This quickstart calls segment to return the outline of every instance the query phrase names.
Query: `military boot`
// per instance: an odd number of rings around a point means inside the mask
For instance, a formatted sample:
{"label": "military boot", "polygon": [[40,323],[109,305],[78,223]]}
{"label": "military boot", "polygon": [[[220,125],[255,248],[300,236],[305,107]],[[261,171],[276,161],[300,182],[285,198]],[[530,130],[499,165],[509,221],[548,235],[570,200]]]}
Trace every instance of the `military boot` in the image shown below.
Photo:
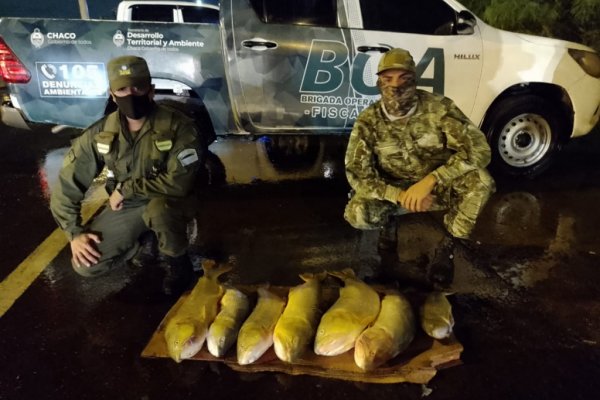
{"label": "military boot", "polygon": [[140,241],[139,247],[136,253],[131,260],[129,260],[130,265],[134,267],[140,268],[156,262],[158,255],[158,241],[156,236],[153,231],[147,231],[140,236],[139,243]]}
{"label": "military boot", "polygon": [[450,286],[453,281],[454,275],[454,252],[456,244],[455,241],[456,239],[447,234],[440,242],[436,248],[433,258],[429,263],[428,278],[429,282],[435,287],[442,288],[446,288]]}
{"label": "military boot", "polygon": [[187,253],[186,254],[176,257],[172,257],[164,255],[161,255],[161,265],[165,270],[165,274],[162,285],[163,294],[172,295],[180,296],[185,290],[189,289],[194,279],[193,266]]}

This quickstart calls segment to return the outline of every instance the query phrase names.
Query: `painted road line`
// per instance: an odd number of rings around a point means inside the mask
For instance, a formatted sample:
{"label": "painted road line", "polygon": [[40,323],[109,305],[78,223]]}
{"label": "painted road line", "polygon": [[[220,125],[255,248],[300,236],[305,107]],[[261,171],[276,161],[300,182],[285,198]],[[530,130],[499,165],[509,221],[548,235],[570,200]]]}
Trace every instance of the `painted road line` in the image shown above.
{"label": "painted road line", "polygon": [[[64,233],[60,229],[56,229],[6,278],[0,284],[0,317],[2,317],[40,274],[60,252],[66,246],[68,242]],[[106,197],[97,194],[97,189],[93,195],[83,204],[82,211],[82,218],[84,223],[91,218],[106,201]]]}

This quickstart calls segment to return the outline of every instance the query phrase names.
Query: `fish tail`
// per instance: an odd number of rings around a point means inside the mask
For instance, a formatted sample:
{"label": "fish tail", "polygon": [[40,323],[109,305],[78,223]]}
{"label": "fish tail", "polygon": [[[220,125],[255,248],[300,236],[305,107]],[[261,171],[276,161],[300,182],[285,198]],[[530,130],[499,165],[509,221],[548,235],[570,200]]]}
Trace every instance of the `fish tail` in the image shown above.
{"label": "fish tail", "polygon": [[273,293],[269,291],[269,286],[271,286],[267,283],[268,284],[264,284],[257,288],[257,292],[260,298],[261,297],[269,297],[273,295]]}
{"label": "fish tail", "polygon": [[329,274],[342,280],[350,279],[351,278],[355,279],[356,275],[353,269],[349,268],[348,268],[338,271],[332,271],[328,272]]}
{"label": "fish tail", "polygon": [[283,301],[285,301],[285,299],[273,292],[268,289],[269,288],[269,284],[265,284],[267,285],[261,285],[257,290],[259,298],[268,298],[275,299]]}
{"label": "fish tail", "polygon": [[326,278],[328,274],[326,271],[323,271],[319,273],[303,273],[299,275],[302,280],[306,282],[313,280],[321,281],[325,279]]}
{"label": "fish tail", "polygon": [[216,266],[217,265],[215,260],[211,259],[203,259],[201,262],[202,267],[205,272],[209,270],[211,270],[215,268]]}
{"label": "fish tail", "polygon": [[215,260],[210,259],[206,259],[202,261],[202,267],[206,276],[216,279],[221,275],[232,270],[233,268],[233,263],[221,264],[217,264]]}

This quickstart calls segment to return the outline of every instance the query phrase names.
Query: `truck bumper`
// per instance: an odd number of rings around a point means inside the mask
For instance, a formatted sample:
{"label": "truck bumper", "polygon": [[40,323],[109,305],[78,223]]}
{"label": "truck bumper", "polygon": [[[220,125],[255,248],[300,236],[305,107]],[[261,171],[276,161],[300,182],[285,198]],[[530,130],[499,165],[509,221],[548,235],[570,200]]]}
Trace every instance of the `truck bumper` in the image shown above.
{"label": "truck bumper", "polygon": [[28,125],[20,111],[10,106],[0,106],[0,111],[1,119],[4,124],[8,126],[26,130],[31,130],[30,126]]}

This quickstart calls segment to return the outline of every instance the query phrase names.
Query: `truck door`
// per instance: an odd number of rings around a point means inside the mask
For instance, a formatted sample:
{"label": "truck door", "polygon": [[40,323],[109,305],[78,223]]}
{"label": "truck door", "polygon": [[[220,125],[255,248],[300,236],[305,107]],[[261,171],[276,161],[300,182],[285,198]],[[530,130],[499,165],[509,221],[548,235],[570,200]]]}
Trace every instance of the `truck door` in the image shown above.
{"label": "truck door", "polygon": [[[292,1],[270,0],[228,0],[221,3],[222,20],[224,24],[224,44],[228,57],[226,65],[231,98],[238,124],[246,131],[255,133],[286,132],[314,132],[322,130],[329,132],[342,131],[346,118],[336,112],[331,115],[322,115],[321,105],[342,102],[348,94],[348,47],[345,42],[349,32],[338,27],[337,0],[298,0]],[[311,57],[319,57],[319,61],[330,65],[333,72],[312,69],[308,71]],[[318,97],[308,81],[314,82],[324,89],[317,92],[327,95]],[[322,111],[327,114],[329,107]]]}
{"label": "truck door", "polygon": [[391,47],[399,47],[409,50],[413,56],[417,65],[418,83],[420,88],[446,95],[452,99],[466,115],[470,116],[480,80],[483,58],[481,38],[474,18],[469,21],[463,21],[464,14],[460,14],[443,0],[428,0],[393,2],[386,0],[344,0],[350,19],[353,51],[358,59],[368,54],[368,68],[364,68],[366,87],[374,85],[376,68],[382,53]]}

